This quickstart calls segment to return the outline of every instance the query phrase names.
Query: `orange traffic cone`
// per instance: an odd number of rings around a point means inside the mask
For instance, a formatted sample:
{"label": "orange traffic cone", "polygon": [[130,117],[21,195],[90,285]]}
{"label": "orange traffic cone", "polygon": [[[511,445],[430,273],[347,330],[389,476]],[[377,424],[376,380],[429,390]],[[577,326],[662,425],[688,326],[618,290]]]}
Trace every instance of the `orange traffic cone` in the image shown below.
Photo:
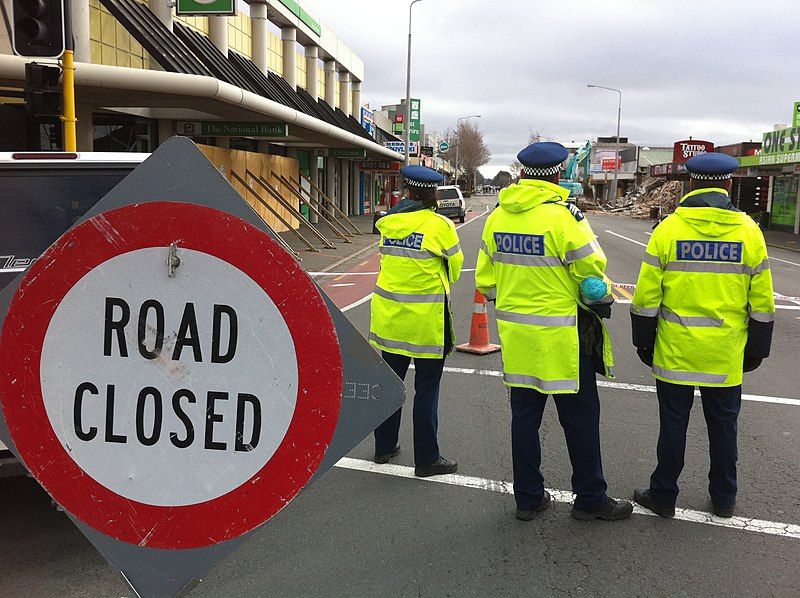
{"label": "orange traffic cone", "polygon": [[487,304],[486,298],[476,289],[474,300],[474,306],[472,318],[469,343],[456,346],[456,350],[459,351],[473,354],[484,355],[499,351],[501,349],[500,345],[489,343]]}

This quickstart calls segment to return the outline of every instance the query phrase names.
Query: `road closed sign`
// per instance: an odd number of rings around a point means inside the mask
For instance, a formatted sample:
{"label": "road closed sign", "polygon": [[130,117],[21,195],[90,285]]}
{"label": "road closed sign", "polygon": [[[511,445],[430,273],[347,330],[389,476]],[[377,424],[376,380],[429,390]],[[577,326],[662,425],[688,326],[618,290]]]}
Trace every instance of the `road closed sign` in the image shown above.
{"label": "road closed sign", "polygon": [[0,341],[2,404],[8,428],[21,459],[59,504],[86,524],[117,540],[157,548],[195,548],[229,540],[257,527],[286,505],[308,481],[322,460],[336,427],[342,393],[341,354],[332,319],[316,286],[272,238],[241,219],[213,208],[177,202],[155,202],[105,211],[67,232],[29,269],[9,307]]}

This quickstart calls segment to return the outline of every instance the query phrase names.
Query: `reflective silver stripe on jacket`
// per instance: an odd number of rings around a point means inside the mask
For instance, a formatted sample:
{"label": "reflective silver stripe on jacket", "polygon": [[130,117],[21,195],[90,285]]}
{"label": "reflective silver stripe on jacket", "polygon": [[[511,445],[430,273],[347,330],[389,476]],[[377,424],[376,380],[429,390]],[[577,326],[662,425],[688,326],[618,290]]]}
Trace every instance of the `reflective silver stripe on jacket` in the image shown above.
{"label": "reflective silver stripe on jacket", "polygon": [[577,320],[576,316],[546,316],[531,314],[524,314],[500,310],[496,310],[496,319],[499,320],[522,324],[556,327],[574,326]]}
{"label": "reflective silver stripe on jacket", "polygon": [[749,268],[749,274],[754,275],[762,271],[771,269],[769,264],[768,259],[769,258],[765,258],[760,264],[752,268]]}
{"label": "reflective silver stripe on jacket", "polygon": [[489,250],[488,246],[484,240],[482,240],[481,243],[481,251],[488,257],[490,261],[493,261],[491,252]]}
{"label": "reflective silver stripe on jacket", "polygon": [[496,300],[496,288],[490,288],[492,289],[487,289],[483,294],[486,298],[488,300]]}
{"label": "reflective silver stripe on jacket", "polygon": [[531,266],[542,266],[551,267],[564,265],[561,259],[556,256],[541,256],[514,254],[495,252],[492,256],[493,262],[497,262],[509,264]]}
{"label": "reflective silver stripe on jacket", "polygon": [[655,317],[659,315],[660,307],[649,308],[638,306],[634,304],[631,304],[630,312],[635,315],[647,317]]}
{"label": "reflective silver stripe on jacket", "polygon": [[763,312],[759,312],[749,311],[749,317],[754,320],[760,322],[766,323],[774,321],[775,317],[774,313]]}
{"label": "reflective silver stripe on jacket", "polygon": [[694,272],[713,273],[736,274],[751,274],[751,269],[747,266],[743,264],[735,263],[707,262],[681,261],[673,261],[666,264],[666,270],[675,271]]}
{"label": "reflective silver stripe on jacket", "polygon": [[369,340],[373,341],[385,347],[418,353],[435,354],[441,356],[443,355],[444,350],[442,346],[417,345],[412,343],[381,338],[371,331],[369,335]]}
{"label": "reflective silver stripe on jacket", "polygon": [[687,372],[668,370],[654,364],[652,368],[653,373],[664,378],[681,381],[690,382],[701,384],[705,383],[710,384],[725,383],[729,376],[725,375],[691,372]]}
{"label": "reflective silver stripe on jacket", "polygon": [[405,257],[415,259],[427,259],[440,257],[435,254],[427,250],[420,250],[409,248],[390,246],[380,246],[380,253],[384,255],[390,255],[400,257]]}
{"label": "reflective silver stripe on jacket", "polygon": [[565,262],[570,263],[586,257],[594,253],[595,251],[594,244],[591,242],[585,245],[573,250],[567,251],[565,254]]}
{"label": "reflective silver stripe on jacket", "polygon": [[461,251],[461,248],[459,243],[457,243],[457,244],[450,248],[445,250],[443,250],[442,255],[445,257],[451,257],[455,255]]}
{"label": "reflective silver stripe on jacket", "polygon": [[686,327],[724,327],[724,320],[715,318],[698,316],[682,316],[674,312],[662,304],[659,313],[660,318],[673,323],[679,324]]}
{"label": "reflective silver stripe on jacket", "polygon": [[642,260],[643,262],[658,268],[663,268],[660,258],[657,256],[652,255],[646,252],[645,252],[644,256]]}
{"label": "reflective silver stripe on jacket", "polygon": [[537,377],[528,375],[504,373],[503,380],[510,384],[523,384],[537,387],[545,391],[570,391],[577,392],[578,388],[578,384],[576,380],[543,380]]}
{"label": "reflective silver stripe on jacket", "polygon": [[377,286],[374,288],[374,293],[384,298],[400,302],[411,303],[432,303],[443,302],[446,298],[446,294],[422,294],[398,293],[387,291]]}

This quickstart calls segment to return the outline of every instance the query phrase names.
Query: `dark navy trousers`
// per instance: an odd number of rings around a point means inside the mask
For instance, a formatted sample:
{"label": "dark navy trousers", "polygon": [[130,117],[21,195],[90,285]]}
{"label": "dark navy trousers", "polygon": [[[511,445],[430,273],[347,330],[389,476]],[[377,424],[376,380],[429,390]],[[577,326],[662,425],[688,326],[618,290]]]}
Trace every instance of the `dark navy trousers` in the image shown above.
{"label": "dark navy trousers", "polygon": [[[703,409],[708,431],[710,455],[709,493],[714,504],[722,509],[734,506],[737,489],[737,422],[741,404],[741,385],[733,387],[700,387]],[[694,387],[656,380],[660,418],[660,430],[657,448],[657,466],[651,476],[650,483],[651,496],[661,505],[669,508],[674,507],[679,491],[677,482],[683,468],[688,422],[694,398]]]}
{"label": "dark navy trousers", "polygon": [[[413,417],[414,460],[416,465],[429,465],[438,461],[440,454],[437,440],[439,391],[445,358],[437,359],[414,358],[415,365]],[[397,446],[401,419],[402,408],[399,409],[375,430],[375,454],[384,456]],[[382,357],[400,379],[404,380],[412,358],[407,356],[382,351]]]}
{"label": "dark navy trousers", "polygon": [[[579,510],[590,511],[597,509],[605,503],[607,486],[602,469],[599,426],[600,406],[594,369],[591,359],[582,356],[580,367],[580,389],[578,393],[553,395],[559,419],[563,429],[572,466],[572,489],[576,496],[574,507]],[[541,462],[541,449],[539,431],[548,395],[529,388],[510,387],[510,397],[512,416],[512,453],[515,499],[519,510],[533,510],[542,500],[545,488],[540,468]]]}

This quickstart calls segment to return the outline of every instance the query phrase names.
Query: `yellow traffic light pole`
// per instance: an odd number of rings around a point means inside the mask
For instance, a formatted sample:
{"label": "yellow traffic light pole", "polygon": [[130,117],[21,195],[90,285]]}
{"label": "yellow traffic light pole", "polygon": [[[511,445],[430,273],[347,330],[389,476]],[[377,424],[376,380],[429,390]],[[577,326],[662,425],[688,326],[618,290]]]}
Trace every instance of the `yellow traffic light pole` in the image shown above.
{"label": "yellow traffic light pole", "polygon": [[62,75],[62,85],[63,113],[62,118],[64,133],[64,150],[70,152],[77,152],[77,146],[76,119],[75,106],[74,77],[75,68],[74,63],[74,42],[72,32],[72,25],[71,4],[70,0],[63,0],[64,12],[64,40],[65,50],[61,61]]}
{"label": "yellow traffic light pole", "polygon": [[64,53],[61,63],[63,75],[62,83],[63,87],[63,115],[61,119],[63,123],[64,131],[64,150],[70,152],[77,152],[77,143],[76,126],[77,120],[75,112],[74,73],[73,49],[67,49]]}

